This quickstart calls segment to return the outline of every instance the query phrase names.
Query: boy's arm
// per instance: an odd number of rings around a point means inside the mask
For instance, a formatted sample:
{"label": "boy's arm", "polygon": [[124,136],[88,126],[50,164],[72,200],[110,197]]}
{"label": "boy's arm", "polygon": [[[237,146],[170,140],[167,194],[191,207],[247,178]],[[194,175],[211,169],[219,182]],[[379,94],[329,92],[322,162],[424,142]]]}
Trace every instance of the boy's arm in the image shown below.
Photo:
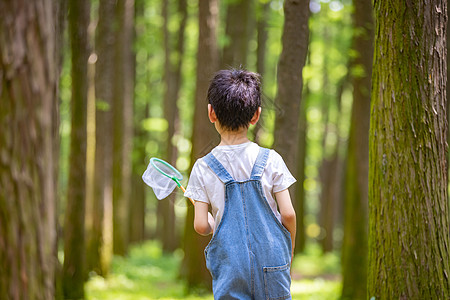
{"label": "boy's arm", "polygon": [[195,203],[195,208],[194,227],[195,231],[201,235],[205,236],[213,233],[213,229],[215,225],[214,219],[210,212],[209,214],[208,207],[209,207],[208,203],[197,201]]}
{"label": "boy's arm", "polygon": [[292,244],[292,250],[291,257],[293,258],[294,249],[295,245],[296,229],[296,214],[294,209],[292,203],[288,189],[283,190],[274,194],[276,199],[281,216],[281,220],[286,229],[290,232],[291,236]]}

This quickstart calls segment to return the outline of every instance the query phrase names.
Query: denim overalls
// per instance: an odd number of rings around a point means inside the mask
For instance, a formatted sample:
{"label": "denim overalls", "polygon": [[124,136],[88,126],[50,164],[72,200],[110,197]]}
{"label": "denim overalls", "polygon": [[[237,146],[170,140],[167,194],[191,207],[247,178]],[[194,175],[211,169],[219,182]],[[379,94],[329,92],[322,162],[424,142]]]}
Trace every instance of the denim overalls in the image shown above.
{"label": "denim overalls", "polygon": [[269,150],[261,147],[249,180],[242,181],[235,181],[211,152],[203,159],[225,185],[225,206],[222,219],[205,251],[206,264],[213,278],[213,287],[214,299],[291,299],[290,292],[290,277],[291,241],[290,234],[274,215],[265,197],[260,180],[269,156]]}

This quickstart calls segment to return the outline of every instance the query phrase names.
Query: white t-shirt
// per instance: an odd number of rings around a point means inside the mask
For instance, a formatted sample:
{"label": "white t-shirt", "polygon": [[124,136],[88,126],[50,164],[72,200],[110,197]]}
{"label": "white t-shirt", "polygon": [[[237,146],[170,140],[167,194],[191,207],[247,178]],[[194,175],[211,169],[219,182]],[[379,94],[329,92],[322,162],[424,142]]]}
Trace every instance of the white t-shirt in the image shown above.
{"label": "white t-shirt", "polygon": [[[208,203],[211,207],[212,214],[215,219],[216,227],[220,222],[224,211],[225,201],[225,187],[223,183],[209,167],[203,158],[199,158],[194,164],[184,196],[189,197],[194,200]],[[234,145],[216,146],[211,152],[233,178],[235,181],[243,181],[249,179],[260,148],[256,143],[251,142],[247,142],[242,144]],[[277,205],[274,197],[274,193],[282,191],[286,189],[296,181],[288,169],[281,156],[275,150],[270,150],[266,166],[262,175],[261,180],[262,185],[265,196],[272,210],[281,223],[281,216],[277,209]]]}

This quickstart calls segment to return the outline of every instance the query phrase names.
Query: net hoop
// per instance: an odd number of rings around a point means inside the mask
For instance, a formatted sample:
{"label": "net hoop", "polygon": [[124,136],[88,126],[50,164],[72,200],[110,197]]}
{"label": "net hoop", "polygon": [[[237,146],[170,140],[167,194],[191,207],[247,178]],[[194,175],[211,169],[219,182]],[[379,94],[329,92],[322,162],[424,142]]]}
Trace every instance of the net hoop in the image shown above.
{"label": "net hoop", "polygon": [[[181,173],[175,168],[172,165],[161,159],[153,157],[153,158],[150,159],[150,164],[159,172],[163,175],[175,181],[178,187],[182,186],[181,185],[180,181],[184,178],[183,177]],[[175,173],[175,176],[171,176],[160,169],[155,162],[161,163],[162,164],[167,167]]]}

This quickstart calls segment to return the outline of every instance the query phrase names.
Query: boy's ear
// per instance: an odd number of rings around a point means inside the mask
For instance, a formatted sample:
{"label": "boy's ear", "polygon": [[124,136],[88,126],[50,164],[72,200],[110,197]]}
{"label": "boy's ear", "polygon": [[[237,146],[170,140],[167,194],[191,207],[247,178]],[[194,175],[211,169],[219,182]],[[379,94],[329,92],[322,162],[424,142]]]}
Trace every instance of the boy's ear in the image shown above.
{"label": "boy's ear", "polygon": [[255,125],[258,121],[260,117],[261,113],[261,107],[258,107],[257,111],[255,113],[250,122],[251,125]]}
{"label": "boy's ear", "polygon": [[215,113],[214,109],[213,109],[211,104],[208,104],[208,116],[211,123],[215,123],[217,121],[217,117]]}

